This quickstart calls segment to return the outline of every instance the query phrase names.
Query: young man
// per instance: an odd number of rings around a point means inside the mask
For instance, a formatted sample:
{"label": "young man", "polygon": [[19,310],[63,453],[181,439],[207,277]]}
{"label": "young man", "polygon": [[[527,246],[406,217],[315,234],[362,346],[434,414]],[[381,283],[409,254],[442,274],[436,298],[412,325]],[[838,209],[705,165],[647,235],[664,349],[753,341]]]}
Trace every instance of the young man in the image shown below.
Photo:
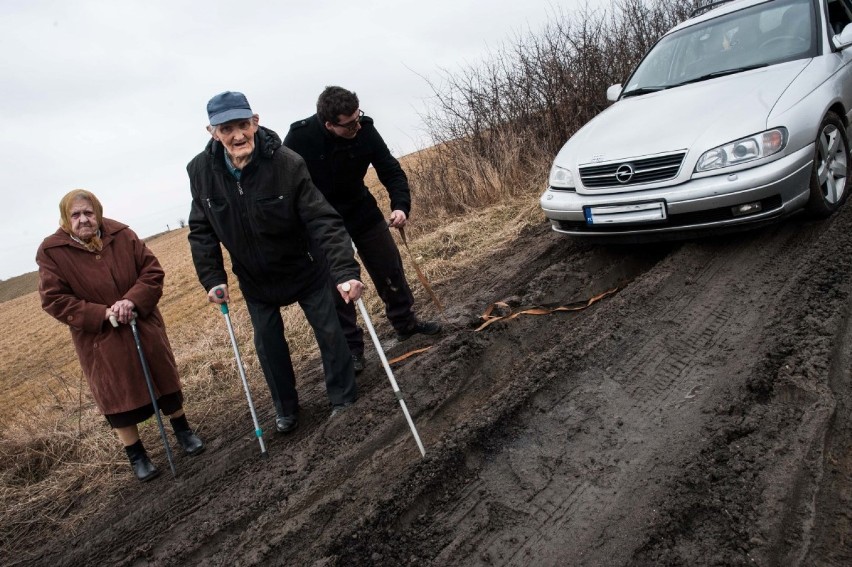
{"label": "young man", "polygon": [[[276,133],[261,126],[242,92],[222,92],[208,101],[210,143],[187,165],[192,195],[189,242],[197,274],[212,303],[229,302],[227,280],[220,243],[228,249],[253,325],[255,346],[276,410],[276,429],[283,434],[297,428],[298,399],[294,374],[279,307],[298,301],[316,335],[323,363],[328,396],[333,407],[332,415],[356,401],[357,391],[353,365],[342,330],[336,318],[329,278],[337,283],[336,293],[345,304],[360,298],[359,268],[340,217],[313,185],[302,158],[283,146]],[[346,282],[350,291],[342,291]]]}
{"label": "young man", "polygon": [[[399,163],[391,154],[369,117],[361,111],[357,94],[337,86],[329,86],[319,95],[316,115],[292,124],[283,144],[304,158],[313,182],[340,215],[364,265],[385,305],[387,316],[401,342],[418,333],[432,335],[441,332],[440,323],[418,321],[413,309],[414,299],[405,276],[400,254],[388,227],[402,228],[407,222],[411,207],[410,191],[407,178]],[[357,373],[364,368],[364,350],[363,331],[357,326],[354,304],[336,301],[337,314],[346,336]],[[379,179],[390,195],[391,214],[387,222],[364,181],[369,165],[374,167]]]}

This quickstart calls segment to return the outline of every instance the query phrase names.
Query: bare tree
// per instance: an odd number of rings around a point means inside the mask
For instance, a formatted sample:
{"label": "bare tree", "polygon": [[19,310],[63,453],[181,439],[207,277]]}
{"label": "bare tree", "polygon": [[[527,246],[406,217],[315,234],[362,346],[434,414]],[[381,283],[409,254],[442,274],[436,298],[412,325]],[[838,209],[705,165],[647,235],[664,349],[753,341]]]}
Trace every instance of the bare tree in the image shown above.
{"label": "bare tree", "polygon": [[608,106],[605,90],[611,84],[624,82],[643,56],[665,31],[686,18],[693,5],[692,0],[618,0],[610,9],[593,9],[588,6],[570,15],[560,10],[540,34],[516,38],[481,65],[468,67],[457,73],[444,72],[440,81],[429,81],[434,100],[423,119],[434,145],[417,163],[410,167],[413,188],[418,194],[419,206],[428,212],[453,214],[496,202],[505,196],[522,192],[543,183],[554,156],[569,137],[593,117]]}

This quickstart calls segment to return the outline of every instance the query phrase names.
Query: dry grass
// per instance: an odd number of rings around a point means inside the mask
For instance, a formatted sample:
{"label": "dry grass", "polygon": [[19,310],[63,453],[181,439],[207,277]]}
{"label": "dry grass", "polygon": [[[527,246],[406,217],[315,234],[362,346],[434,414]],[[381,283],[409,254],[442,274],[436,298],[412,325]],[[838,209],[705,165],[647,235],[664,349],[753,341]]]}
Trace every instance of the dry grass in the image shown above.
{"label": "dry grass", "polygon": [[494,133],[491,150],[494,159],[485,159],[477,153],[477,148],[467,140],[447,142],[434,147],[420,159],[414,160],[407,168],[413,192],[417,198],[417,206],[431,214],[425,219],[419,217],[417,227],[421,230],[431,230],[457,215],[477,211],[483,207],[507,201],[517,195],[544,187],[547,179],[540,172],[547,172],[553,157],[552,153],[532,153],[529,147],[523,150],[525,144],[522,138],[512,136],[505,132]]}

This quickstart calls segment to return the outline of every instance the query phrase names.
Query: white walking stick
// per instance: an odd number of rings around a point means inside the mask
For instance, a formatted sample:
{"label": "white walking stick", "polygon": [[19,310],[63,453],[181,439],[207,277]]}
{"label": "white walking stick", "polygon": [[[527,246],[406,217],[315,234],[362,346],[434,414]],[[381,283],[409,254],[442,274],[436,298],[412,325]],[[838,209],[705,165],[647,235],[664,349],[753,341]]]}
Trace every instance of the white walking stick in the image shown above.
{"label": "white walking stick", "polygon": [[[389,364],[362,299],[354,300],[360,311],[386,372],[394,392],[399,402],[422,456],[425,457],[425,450],[413,421],[411,417]],[[347,292],[352,288],[347,281],[340,286],[343,291]]]}
{"label": "white walking stick", "polygon": [[[220,304],[220,309],[226,321],[236,360],[249,407],[255,430],[255,434],[258,440],[261,451],[261,457],[268,458],[268,454],[264,442],[262,435],[263,433],[258,420],[246,377],[239,351],[232,323],[230,318],[228,304],[225,302]],[[220,299],[224,297],[224,291],[218,288],[215,293],[216,297]]]}

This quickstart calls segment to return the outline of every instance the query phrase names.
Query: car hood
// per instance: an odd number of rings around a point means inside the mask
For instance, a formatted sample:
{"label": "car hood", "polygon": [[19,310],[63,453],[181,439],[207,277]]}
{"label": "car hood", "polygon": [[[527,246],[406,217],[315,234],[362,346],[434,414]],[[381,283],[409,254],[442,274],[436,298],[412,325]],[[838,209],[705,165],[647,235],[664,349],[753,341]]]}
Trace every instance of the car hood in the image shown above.
{"label": "car hood", "polygon": [[556,159],[558,165],[566,167],[605,162],[675,151],[696,149],[701,152],[711,148],[766,129],[768,115],[779,98],[811,60],[805,59],[786,63],[677,87],[667,90],[620,100],[590,121],[565,144]]}

